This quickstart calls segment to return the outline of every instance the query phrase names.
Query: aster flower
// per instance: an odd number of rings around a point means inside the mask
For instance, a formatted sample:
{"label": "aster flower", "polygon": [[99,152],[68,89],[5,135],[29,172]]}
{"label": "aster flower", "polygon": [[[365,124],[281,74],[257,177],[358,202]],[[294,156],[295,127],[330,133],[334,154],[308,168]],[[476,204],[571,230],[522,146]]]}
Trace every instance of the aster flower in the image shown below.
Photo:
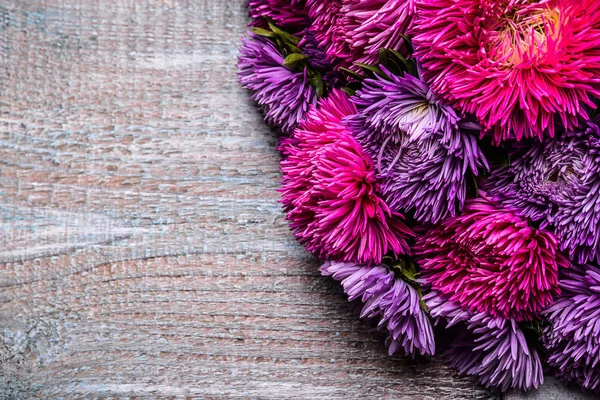
{"label": "aster flower", "polygon": [[266,38],[250,32],[248,37],[243,40],[238,63],[238,77],[243,87],[249,89],[253,92],[251,99],[257,102],[265,116],[266,121],[272,126],[280,128],[284,133],[291,134],[297,125],[304,117],[310,106],[317,104],[317,93],[310,83],[307,68],[302,72],[296,72],[289,68],[284,66],[284,58],[271,41]]}
{"label": "aster flower", "polygon": [[481,313],[488,312],[494,317],[511,318],[518,322],[534,320],[536,314],[552,303],[552,298],[559,294],[558,283],[558,267],[569,267],[568,260],[557,251],[557,241],[552,233],[530,227],[527,220],[509,211],[498,208],[483,197],[466,201],[463,215],[448,218],[418,237],[414,249],[415,258],[419,263],[423,277],[433,290],[460,304],[463,308]]}
{"label": "aster flower", "polygon": [[546,138],[543,143],[519,143],[512,146],[509,154],[511,161],[510,166],[494,170],[485,186],[487,191],[506,207],[514,210],[524,216],[540,223],[542,227],[551,225],[559,239],[560,248],[581,264],[591,260],[600,260],[600,130],[596,123],[588,122],[586,127],[570,132],[563,132],[554,139]]}
{"label": "aster flower", "polygon": [[433,355],[435,351],[435,343],[432,327],[427,315],[420,305],[420,296],[416,290],[401,279],[396,278],[393,272],[384,265],[371,266],[353,263],[335,262],[325,262],[321,268],[321,273],[325,276],[331,276],[341,284],[350,301],[360,299],[364,304],[361,313],[361,318],[380,320],[377,328],[386,330],[390,333],[386,342],[390,356],[401,349],[408,355]]}
{"label": "aster flower", "polygon": [[600,11],[596,0],[548,0],[540,1],[518,0],[418,0],[418,21],[412,30],[415,55],[425,69],[425,78],[435,92],[465,113],[472,113],[476,115],[485,132],[491,132],[496,142],[512,138],[542,138],[545,133],[554,136],[555,116],[568,128],[577,127],[578,117],[588,118],[584,105],[594,107],[590,96],[600,97]]}
{"label": "aster flower", "polygon": [[505,319],[498,317],[494,317],[487,312],[479,313],[464,309],[456,302],[435,292],[430,292],[423,297],[431,315],[439,321],[448,321],[443,335],[447,343],[440,351],[440,358],[462,375],[468,375],[477,377],[485,387],[500,388],[503,392],[510,388],[526,390],[539,387],[543,382],[543,369],[539,354],[536,349],[528,344],[524,332],[514,319]]}
{"label": "aster flower", "polygon": [[311,23],[305,11],[305,0],[250,0],[248,4],[249,10],[249,14],[252,18],[257,19],[267,18],[273,20],[277,25],[287,29],[298,30],[305,28]]}
{"label": "aster flower", "polygon": [[307,0],[307,11],[313,22],[312,28],[319,43],[325,50],[329,60],[341,60],[340,66],[357,69],[352,63],[375,63],[378,59],[379,51],[384,48],[388,49],[406,51],[404,41],[402,36],[414,20],[416,8],[414,0]]}
{"label": "aster flower", "polygon": [[308,63],[311,68],[321,74],[323,81],[329,85],[329,87],[335,87],[342,77],[335,67],[337,64],[329,61],[323,49],[319,47],[318,43],[313,32],[309,29],[305,29],[297,34],[301,39],[298,45],[304,55],[308,56]]}
{"label": "aster flower", "polygon": [[320,46],[325,50],[328,60],[333,63],[340,59],[346,67],[352,64],[352,52],[346,38],[346,29],[343,11],[342,13],[343,0],[306,0],[306,9],[308,14],[312,21],[311,28]]}
{"label": "aster flower", "polygon": [[284,157],[281,163],[282,174],[282,201],[292,230],[299,241],[320,258],[367,263],[380,263],[383,256],[389,252],[399,255],[408,253],[409,249],[406,239],[413,236],[412,232],[402,221],[402,215],[391,211],[378,194],[375,173],[372,161],[342,123],[343,118],[356,112],[355,107],[343,92],[335,90],[315,108],[311,108],[306,118],[294,133],[294,137],[283,141],[280,147]]}
{"label": "aster flower", "polygon": [[356,62],[370,64],[376,63],[381,49],[399,50],[406,54],[403,36],[412,24],[416,13],[416,0],[345,0],[342,11],[345,16],[345,27],[347,40],[358,57],[352,61]]}
{"label": "aster flower", "polygon": [[398,77],[381,67],[391,80],[378,76],[374,79],[364,79],[362,90],[358,91],[353,100],[359,108],[359,113],[348,119],[348,127],[367,151],[376,160],[382,184],[381,189],[391,210],[414,211],[414,218],[423,223],[437,223],[448,215],[454,216],[462,210],[466,197],[468,173],[477,176],[479,167],[489,167],[477,144],[474,132],[479,127],[462,120],[451,107],[440,101],[424,82],[408,74]]}
{"label": "aster flower", "polygon": [[544,311],[548,324],[543,331],[543,341],[548,353],[548,364],[555,368],[557,377],[567,381],[579,383],[583,388],[600,393],[600,270],[597,266],[586,265],[577,267],[563,272],[560,283],[562,294],[553,305]]}

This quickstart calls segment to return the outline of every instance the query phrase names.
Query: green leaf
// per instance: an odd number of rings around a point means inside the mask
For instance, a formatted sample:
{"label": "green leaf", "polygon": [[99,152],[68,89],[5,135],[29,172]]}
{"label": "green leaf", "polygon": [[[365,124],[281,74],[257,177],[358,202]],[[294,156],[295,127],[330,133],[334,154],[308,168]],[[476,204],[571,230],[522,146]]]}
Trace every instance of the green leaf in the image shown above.
{"label": "green leaf", "polygon": [[393,268],[400,272],[404,280],[414,285],[419,285],[418,279],[418,272],[414,263],[410,260],[406,261],[402,259],[399,259],[393,262],[392,267]]}
{"label": "green leaf", "polygon": [[290,34],[282,30],[274,24],[270,22],[269,21],[269,26],[272,31],[278,35],[285,41],[295,46],[299,45],[300,39],[300,38],[296,36]]}
{"label": "green leaf", "polygon": [[302,64],[307,62],[309,58],[308,56],[302,54],[296,53],[291,53],[285,58],[284,62],[284,66],[285,66],[291,69],[295,69],[296,68]]}
{"label": "green leaf", "polygon": [[342,87],[342,91],[343,91],[350,96],[350,97],[355,96],[356,92],[357,91],[351,88],[346,86],[347,87]]}
{"label": "green leaf", "polygon": [[379,67],[367,64],[361,63],[356,63],[354,64],[362,68],[367,71],[371,72],[389,80],[390,79]]}
{"label": "green leaf", "polygon": [[403,39],[406,46],[410,54],[411,54],[414,52],[414,48],[410,39],[409,37],[404,34],[400,34],[400,35]]}
{"label": "green leaf", "polygon": [[412,59],[407,62],[408,69],[408,73],[413,76],[419,78],[418,73],[418,69],[416,63]]}
{"label": "green leaf", "polygon": [[272,39],[276,39],[278,36],[277,34],[271,31],[261,28],[253,28],[252,31],[254,33],[261,36],[267,37]]}
{"label": "green leaf", "polygon": [[429,314],[429,310],[425,302],[422,300],[423,296],[420,286],[418,289],[417,287],[417,292],[419,296],[419,303],[421,308],[428,314]]}
{"label": "green leaf", "polygon": [[324,84],[321,75],[317,72],[315,72],[313,76],[309,78],[309,83],[315,88],[318,98],[322,97],[324,93]]}
{"label": "green leaf", "polygon": [[386,49],[382,48],[379,51],[379,57],[378,55],[379,64],[386,66],[388,61],[388,52]]}
{"label": "green leaf", "polygon": [[365,78],[363,76],[349,69],[341,67],[340,70],[347,74],[349,76],[357,80],[357,81],[361,81]]}
{"label": "green leaf", "polygon": [[401,61],[402,63],[407,64],[407,59],[400,53],[396,50],[392,49],[388,49],[388,51],[394,55],[394,57]]}

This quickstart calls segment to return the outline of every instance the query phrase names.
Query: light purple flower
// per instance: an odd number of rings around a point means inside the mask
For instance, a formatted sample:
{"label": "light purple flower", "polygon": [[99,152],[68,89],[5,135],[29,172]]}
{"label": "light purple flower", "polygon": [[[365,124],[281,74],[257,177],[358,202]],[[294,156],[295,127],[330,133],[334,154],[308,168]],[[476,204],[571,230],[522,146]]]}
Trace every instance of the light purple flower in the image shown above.
{"label": "light purple flower", "polygon": [[433,355],[435,351],[435,343],[431,324],[425,311],[421,308],[419,294],[414,288],[401,279],[395,277],[394,273],[384,265],[371,266],[363,264],[336,262],[325,262],[321,268],[322,275],[331,276],[341,284],[350,301],[360,299],[364,304],[360,317],[368,319],[375,318],[379,320],[378,328],[385,328],[389,333],[386,343],[390,355],[401,349],[408,355]]}
{"label": "light purple flower", "polygon": [[238,76],[242,86],[253,91],[251,99],[256,101],[264,115],[267,123],[274,127],[280,128],[285,134],[291,134],[296,126],[304,117],[311,105],[315,106],[317,102],[317,95],[315,90],[309,82],[307,69],[302,72],[296,72],[284,66],[284,58],[271,41],[266,38],[249,32],[249,36],[243,40],[238,63]]}
{"label": "light purple flower", "polygon": [[539,221],[542,227],[553,228],[559,240],[560,249],[568,253],[571,258],[581,263],[596,260],[600,261],[600,129],[596,123],[588,122],[584,128],[559,134],[556,138],[546,138],[541,143],[537,141],[514,143],[509,146],[510,166],[493,170],[484,188],[501,204],[534,221]]}
{"label": "light purple flower", "polygon": [[414,218],[423,223],[436,223],[449,215],[454,216],[462,210],[466,195],[468,174],[477,175],[480,167],[487,168],[487,163],[476,142],[477,126],[464,121],[447,105],[438,99],[425,83],[407,73],[404,77],[395,76],[382,67],[391,80],[379,76],[375,79],[364,79],[362,88],[353,99],[360,112],[346,120],[349,128],[376,162],[379,174],[382,181],[381,190],[391,208],[398,211],[414,212]]}
{"label": "light purple flower", "polygon": [[555,369],[557,377],[570,382],[576,382],[584,388],[600,393],[600,270],[597,266],[585,265],[563,271],[560,282],[562,294],[544,313],[549,324],[543,329],[543,341],[548,353],[548,364]]}
{"label": "light purple flower", "polygon": [[524,333],[514,319],[505,319],[493,316],[486,312],[478,313],[463,309],[459,304],[433,291],[423,297],[432,317],[439,321],[448,321],[443,336],[446,342],[440,353],[440,358],[461,374],[477,377],[485,387],[500,388],[503,392],[511,388],[526,390],[539,387],[544,382],[543,369],[540,357],[536,349],[529,345]]}

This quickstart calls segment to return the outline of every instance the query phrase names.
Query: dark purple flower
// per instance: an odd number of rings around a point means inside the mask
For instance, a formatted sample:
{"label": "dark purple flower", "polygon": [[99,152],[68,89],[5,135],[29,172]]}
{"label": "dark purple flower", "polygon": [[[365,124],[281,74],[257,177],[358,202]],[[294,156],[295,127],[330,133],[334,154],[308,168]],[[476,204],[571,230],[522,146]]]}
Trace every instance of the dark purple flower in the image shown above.
{"label": "dark purple flower", "polygon": [[396,278],[394,273],[384,265],[372,266],[354,263],[332,262],[325,262],[321,268],[322,275],[331,276],[341,284],[350,301],[360,299],[364,304],[361,314],[361,318],[375,318],[379,320],[378,327],[386,329],[389,333],[386,343],[390,355],[401,349],[408,355],[433,355],[435,351],[435,343],[431,324],[425,311],[421,308],[419,295],[415,289],[401,279]]}
{"label": "dark purple flower", "polygon": [[477,175],[479,166],[487,168],[487,163],[477,144],[475,136],[468,132],[467,128],[476,129],[477,127],[462,121],[452,108],[440,101],[424,82],[410,75],[399,77],[382,68],[392,80],[381,78],[363,80],[363,87],[353,99],[360,112],[347,120],[349,128],[372,157],[376,160],[379,176],[382,180],[381,190],[391,208],[398,211],[413,212],[416,220],[425,223],[437,223],[448,215],[454,216],[461,211],[466,198],[467,174]]}
{"label": "dark purple flower", "polygon": [[249,32],[249,36],[243,40],[238,63],[238,76],[242,86],[253,91],[251,99],[257,102],[265,116],[266,121],[272,126],[280,128],[284,133],[291,134],[296,126],[304,117],[310,106],[317,104],[317,96],[316,92],[309,82],[307,69],[302,72],[296,72],[284,66],[284,58],[271,41],[266,38]]}
{"label": "dark purple flower", "polygon": [[447,321],[444,337],[447,344],[441,349],[440,358],[458,371],[462,375],[476,376],[486,387],[499,388],[503,391],[513,388],[525,390],[539,387],[543,382],[543,367],[537,351],[529,345],[522,330],[515,320],[495,317],[486,312],[478,313],[466,310],[457,303],[432,291],[423,297],[432,317]]}
{"label": "dark purple flower", "polygon": [[557,376],[564,380],[577,383],[584,388],[600,393],[600,271],[597,266],[585,265],[563,271],[560,283],[562,294],[544,313],[549,324],[543,329],[543,342],[549,354],[548,359],[548,364],[555,368]]}
{"label": "dark purple flower", "polygon": [[302,51],[302,53],[309,57],[308,63],[311,68],[321,74],[324,82],[328,84],[330,87],[334,87],[341,78],[341,74],[336,70],[335,63],[333,64],[328,59],[323,49],[319,46],[314,34],[310,29],[306,29],[297,34],[301,39],[298,46]]}
{"label": "dark purple flower", "polygon": [[563,132],[555,138],[545,138],[543,142],[521,142],[511,144],[509,153],[510,157],[510,166],[494,170],[485,186],[487,191],[506,207],[517,211],[523,216],[540,222],[542,227],[551,225],[559,239],[560,248],[580,263],[596,260],[600,261],[600,128],[593,122],[588,122],[585,128],[569,132]]}
{"label": "dark purple flower", "polygon": [[248,4],[250,16],[255,19],[268,18],[272,20],[279,26],[286,29],[299,30],[306,27],[311,23],[305,11],[305,0],[250,0]]}

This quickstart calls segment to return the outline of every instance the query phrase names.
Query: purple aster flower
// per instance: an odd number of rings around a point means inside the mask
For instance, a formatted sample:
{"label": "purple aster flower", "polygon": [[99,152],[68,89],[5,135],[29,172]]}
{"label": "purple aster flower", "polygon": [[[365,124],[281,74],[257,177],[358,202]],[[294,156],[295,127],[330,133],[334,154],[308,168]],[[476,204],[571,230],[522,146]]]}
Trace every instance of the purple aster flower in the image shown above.
{"label": "purple aster flower", "polygon": [[576,382],[584,388],[600,394],[600,270],[597,266],[585,265],[563,271],[560,283],[562,294],[544,313],[549,324],[544,328],[542,337],[544,345],[548,352],[548,364],[555,368],[557,377],[570,382]]}
{"label": "purple aster flower", "polygon": [[322,74],[323,80],[326,83],[331,87],[335,87],[341,78],[341,74],[337,71],[336,67],[337,63],[332,63],[327,57],[323,49],[319,46],[314,34],[310,29],[306,29],[297,34],[301,39],[298,46],[302,51],[302,53],[309,57],[308,63],[312,69]]}
{"label": "purple aster flower", "polygon": [[528,344],[524,333],[514,319],[505,319],[493,316],[486,312],[478,313],[463,309],[458,303],[441,296],[433,291],[423,297],[432,317],[447,321],[445,336],[447,344],[441,349],[440,358],[463,375],[475,376],[487,387],[500,388],[503,392],[511,388],[526,390],[539,387],[543,382],[543,369],[540,357],[537,351]]}
{"label": "purple aster flower", "polygon": [[370,319],[374,318],[379,319],[378,327],[387,329],[389,335],[386,341],[390,355],[401,349],[408,355],[433,355],[435,351],[435,344],[432,327],[425,311],[421,308],[419,295],[415,289],[401,279],[397,279],[392,271],[383,265],[371,266],[362,264],[338,262],[325,262],[321,268],[322,275],[331,276],[341,284],[350,301],[360,299],[364,304],[361,313],[361,318]]}
{"label": "purple aster flower", "polygon": [[543,142],[523,142],[511,144],[509,152],[511,162],[509,166],[494,170],[485,186],[495,200],[529,218],[540,222],[542,227],[551,225],[559,239],[560,249],[568,253],[571,258],[581,263],[593,260],[600,260],[600,129],[596,123],[589,121],[584,128],[575,131],[563,132],[555,138],[545,138]]}
{"label": "purple aster flower", "polygon": [[238,63],[238,76],[242,86],[253,91],[251,98],[257,102],[265,116],[266,121],[272,126],[280,128],[285,134],[291,134],[296,126],[304,117],[311,105],[315,106],[317,102],[317,96],[316,92],[309,82],[307,69],[302,72],[296,72],[284,66],[284,58],[271,41],[266,38],[249,32],[249,37],[243,40]]}
{"label": "purple aster flower", "polygon": [[250,0],[248,4],[249,10],[249,14],[252,18],[257,19],[267,18],[271,19],[279,26],[286,29],[299,30],[304,28],[310,25],[310,21],[305,11],[305,0]]}
{"label": "purple aster flower", "polygon": [[382,183],[381,189],[391,209],[408,212],[414,211],[416,220],[425,223],[437,223],[448,215],[455,216],[462,208],[466,198],[467,174],[477,175],[479,166],[487,168],[487,163],[477,144],[475,136],[469,130],[478,129],[476,125],[462,121],[452,108],[440,101],[424,82],[408,74],[402,77],[396,76],[382,67],[391,80],[380,77],[364,80],[362,88],[353,99],[360,112],[347,120],[349,128],[367,151],[376,161]]}

